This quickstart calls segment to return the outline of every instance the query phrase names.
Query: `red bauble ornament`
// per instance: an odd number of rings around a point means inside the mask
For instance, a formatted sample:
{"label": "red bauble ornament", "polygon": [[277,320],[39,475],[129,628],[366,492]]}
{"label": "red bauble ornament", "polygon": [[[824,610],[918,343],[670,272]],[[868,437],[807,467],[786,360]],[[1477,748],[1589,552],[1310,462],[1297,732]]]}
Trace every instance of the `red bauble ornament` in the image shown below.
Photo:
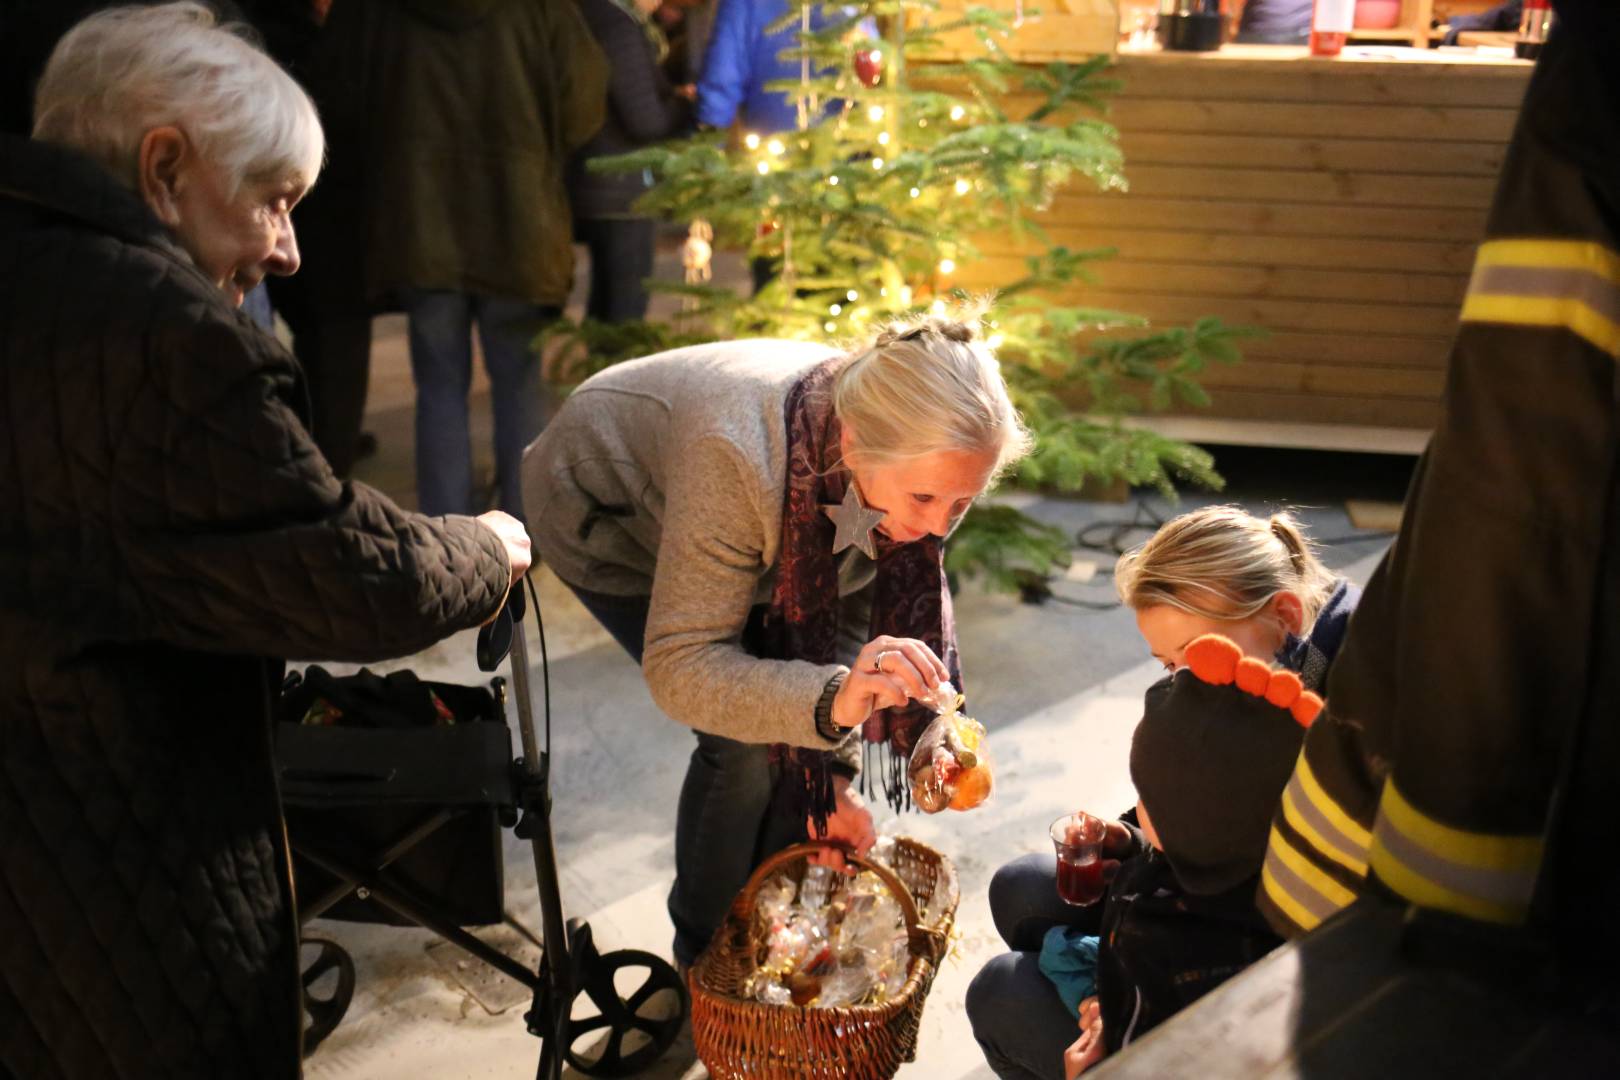
{"label": "red bauble ornament", "polygon": [[856,75],[864,86],[872,88],[878,85],[882,77],[882,55],[880,50],[872,49],[861,49],[854,53],[853,64]]}

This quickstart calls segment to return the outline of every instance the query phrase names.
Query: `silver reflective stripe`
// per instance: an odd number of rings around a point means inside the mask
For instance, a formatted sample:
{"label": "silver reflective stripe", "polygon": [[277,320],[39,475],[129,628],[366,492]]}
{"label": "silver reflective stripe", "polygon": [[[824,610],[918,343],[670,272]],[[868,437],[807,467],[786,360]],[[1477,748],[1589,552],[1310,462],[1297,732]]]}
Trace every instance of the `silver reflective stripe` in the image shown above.
{"label": "silver reflective stripe", "polygon": [[1374,828],[1375,842],[1413,873],[1447,890],[1507,909],[1526,909],[1534,891],[1535,872],[1496,870],[1466,865],[1434,854],[1405,835],[1384,813],[1380,812]]}
{"label": "silver reflective stripe", "polygon": [[1278,843],[1287,843],[1286,839],[1274,833],[1265,858],[1264,867],[1266,872],[1289,898],[1320,922],[1340,911],[1340,906],[1314,888],[1290,868],[1283,860],[1276,848]]}
{"label": "silver reflective stripe", "polygon": [[1589,269],[1571,267],[1508,265],[1477,265],[1470,281],[1469,292],[1524,297],[1563,298],[1578,300],[1613,322],[1620,323],[1620,288],[1599,273]]}
{"label": "silver reflective stripe", "polygon": [[1322,840],[1359,865],[1346,865],[1333,851],[1321,850],[1323,856],[1359,874],[1365,874],[1367,848],[1334,824],[1309,798],[1299,771],[1295,770],[1284,796],[1288,804]]}

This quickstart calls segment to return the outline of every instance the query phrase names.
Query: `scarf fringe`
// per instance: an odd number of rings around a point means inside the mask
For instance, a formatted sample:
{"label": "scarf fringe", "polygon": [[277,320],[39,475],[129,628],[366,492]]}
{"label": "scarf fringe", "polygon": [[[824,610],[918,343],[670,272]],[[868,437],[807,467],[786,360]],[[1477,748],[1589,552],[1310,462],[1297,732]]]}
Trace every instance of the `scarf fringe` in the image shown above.
{"label": "scarf fringe", "polygon": [[[912,808],[909,777],[909,754],[901,754],[889,742],[875,743],[863,741],[862,766],[859,790],[868,799],[876,798],[874,777],[881,778],[883,800],[897,813],[904,812]],[[878,759],[874,768],[874,755]]]}
{"label": "scarf fringe", "polygon": [[792,820],[813,822],[815,829],[810,838],[825,834],[828,820],[836,810],[836,800],[830,756],[812,752],[801,756],[793,755],[777,789],[777,797],[781,812]]}

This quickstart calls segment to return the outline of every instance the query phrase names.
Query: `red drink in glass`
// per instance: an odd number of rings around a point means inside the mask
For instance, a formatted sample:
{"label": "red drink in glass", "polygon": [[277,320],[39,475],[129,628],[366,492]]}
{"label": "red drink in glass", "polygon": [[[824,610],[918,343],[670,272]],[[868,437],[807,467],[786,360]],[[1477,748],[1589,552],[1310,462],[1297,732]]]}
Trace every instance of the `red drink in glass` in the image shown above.
{"label": "red drink in glass", "polygon": [[1061,818],[1052,824],[1050,833],[1056,852],[1056,869],[1057,891],[1065,902],[1078,906],[1090,905],[1101,899],[1104,889],[1101,844],[1106,835],[1106,823],[1090,814],[1076,813]]}
{"label": "red drink in glass", "polygon": [[1062,899],[1069,904],[1080,906],[1090,905],[1101,899],[1104,889],[1101,858],[1094,850],[1084,862],[1059,856],[1057,864],[1057,889]]}

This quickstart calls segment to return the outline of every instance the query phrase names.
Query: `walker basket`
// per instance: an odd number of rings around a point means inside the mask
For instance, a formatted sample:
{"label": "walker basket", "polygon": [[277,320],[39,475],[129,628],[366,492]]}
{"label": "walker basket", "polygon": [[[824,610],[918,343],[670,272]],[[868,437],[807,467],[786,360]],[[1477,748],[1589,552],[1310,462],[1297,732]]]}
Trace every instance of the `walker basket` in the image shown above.
{"label": "walker basket", "polygon": [[[882,1003],[824,1008],[771,1005],[740,996],[740,987],[765,958],[768,927],[756,909],[757,892],[766,880],[781,870],[797,882],[803,878],[809,857],[827,845],[811,843],[793,846],[769,858],[752,874],[707,950],[699,957],[690,972],[692,1030],[696,1052],[714,1080],[875,1080],[892,1077],[902,1063],[913,1061],[924,1001],[946,951],[960,892],[953,866],[943,855],[916,841],[902,837],[896,841],[893,870],[846,853],[846,859],[882,879],[900,904],[909,934],[910,968],[900,994]],[[834,896],[845,878],[838,876]]]}

